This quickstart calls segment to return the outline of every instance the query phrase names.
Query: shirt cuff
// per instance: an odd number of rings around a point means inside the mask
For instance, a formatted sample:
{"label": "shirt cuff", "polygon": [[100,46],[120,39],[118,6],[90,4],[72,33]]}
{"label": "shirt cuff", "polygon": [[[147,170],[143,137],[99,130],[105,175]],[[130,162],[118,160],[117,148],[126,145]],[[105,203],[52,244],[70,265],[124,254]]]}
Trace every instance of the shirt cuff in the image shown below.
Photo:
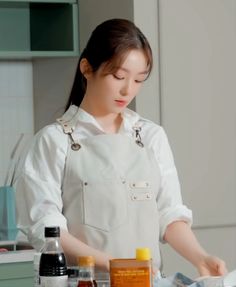
{"label": "shirt cuff", "polygon": [[178,221],[183,221],[190,225],[191,226],[193,221],[192,216],[192,211],[185,206],[183,205],[179,205],[174,208],[173,207],[169,208],[167,208],[163,211],[161,212],[160,217],[160,242],[165,243],[164,237],[166,230],[167,226],[173,222]]}
{"label": "shirt cuff", "polygon": [[67,230],[67,222],[65,217],[61,214],[52,214],[50,215],[44,216],[43,218],[29,228],[27,234],[29,242],[37,251],[41,250],[45,242],[44,230],[46,226],[59,226],[61,230],[62,229]]}

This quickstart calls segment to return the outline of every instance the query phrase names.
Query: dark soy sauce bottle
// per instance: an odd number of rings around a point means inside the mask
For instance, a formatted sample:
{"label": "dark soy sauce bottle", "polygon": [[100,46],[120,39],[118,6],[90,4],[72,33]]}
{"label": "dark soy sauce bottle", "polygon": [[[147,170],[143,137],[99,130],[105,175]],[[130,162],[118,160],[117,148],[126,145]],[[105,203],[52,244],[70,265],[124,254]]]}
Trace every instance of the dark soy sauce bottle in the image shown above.
{"label": "dark soy sauce bottle", "polygon": [[41,287],[68,287],[68,281],[67,268],[65,256],[62,248],[60,242],[60,228],[57,226],[53,227],[45,227],[45,240],[46,238],[45,244],[42,250],[42,253],[40,258],[39,271],[40,281]]}

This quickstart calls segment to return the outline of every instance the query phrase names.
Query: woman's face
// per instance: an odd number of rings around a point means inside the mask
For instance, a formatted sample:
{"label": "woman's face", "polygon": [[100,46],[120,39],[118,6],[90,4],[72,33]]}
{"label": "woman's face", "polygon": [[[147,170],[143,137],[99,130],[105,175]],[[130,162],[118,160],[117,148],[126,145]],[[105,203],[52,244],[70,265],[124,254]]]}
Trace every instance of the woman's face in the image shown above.
{"label": "woman's face", "polygon": [[123,63],[116,71],[105,75],[103,67],[101,68],[95,73],[91,73],[91,75],[87,77],[87,88],[85,96],[85,100],[88,101],[90,108],[92,104],[93,111],[103,113],[120,113],[133,99],[138,93],[142,85],[148,74],[147,60],[143,52],[139,50],[131,50],[128,54]]}

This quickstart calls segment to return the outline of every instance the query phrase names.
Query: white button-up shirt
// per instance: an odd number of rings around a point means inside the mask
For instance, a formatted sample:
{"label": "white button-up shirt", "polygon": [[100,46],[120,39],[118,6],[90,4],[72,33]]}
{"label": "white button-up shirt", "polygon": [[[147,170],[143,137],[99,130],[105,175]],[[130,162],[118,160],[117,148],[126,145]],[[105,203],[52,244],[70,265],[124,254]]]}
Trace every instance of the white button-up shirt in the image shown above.
{"label": "white button-up shirt", "polygon": [[[66,218],[63,214],[62,185],[64,178],[64,172],[69,142],[60,124],[54,123],[40,130],[34,137],[25,155],[22,157],[17,170],[15,179],[17,212],[18,226],[28,237],[29,242],[38,250],[41,248],[44,240],[44,235],[43,231],[45,226],[56,225],[67,230],[67,222],[71,218]],[[134,133],[133,127],[138,123],[142,128],[140,135],[144,145],[153,150],[154,155],[160,169],[161,179],[161,187],[159,193],[158,202],[160,218],[160,240],[162,240],[167,226],[172,222],[178,220],[183,220],[191,224],[192,220],[192,213],[182,202],[179,182],[177,173],[172,154],[167,137],[162,127],[148,120],[141,117],[136,113],[126,108],[122,115],[123,121],[119,133],[132,137]],[[73,136],[75,140],[94,136],[105,133],[94,117],[82,109],[72,105],[63,117],[71,121],[76,111],[77,115],[77,119]]]}

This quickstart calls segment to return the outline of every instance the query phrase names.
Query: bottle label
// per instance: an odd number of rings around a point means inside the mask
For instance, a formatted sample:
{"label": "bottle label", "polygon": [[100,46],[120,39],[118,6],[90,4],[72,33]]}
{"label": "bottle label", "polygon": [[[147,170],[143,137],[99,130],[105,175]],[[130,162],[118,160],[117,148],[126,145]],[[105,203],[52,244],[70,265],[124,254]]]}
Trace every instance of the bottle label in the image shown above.
{"label": "bottle label", "polygon": [[66,275],[64,276],[54,276],[52,277],[40,276],[40,286],[43,287],[67,287],[68,285],[68,276]]}

